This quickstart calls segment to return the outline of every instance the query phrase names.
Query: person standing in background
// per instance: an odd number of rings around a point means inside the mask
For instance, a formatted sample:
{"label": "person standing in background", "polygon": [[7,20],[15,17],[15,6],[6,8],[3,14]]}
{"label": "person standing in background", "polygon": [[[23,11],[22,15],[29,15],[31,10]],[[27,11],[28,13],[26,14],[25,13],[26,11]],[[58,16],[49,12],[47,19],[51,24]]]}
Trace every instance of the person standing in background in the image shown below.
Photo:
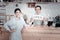
{"label": "person standing in background", "polygon": [[38,26],[43,25],[44,24],[44,20],[46,20],[46,19],[42,13],[41,12],[41,8],[42,10],[41,6],[37,5],[36,7],[35,5],[35,12],[36,12],[30,19],[30,24],[32,24]]}

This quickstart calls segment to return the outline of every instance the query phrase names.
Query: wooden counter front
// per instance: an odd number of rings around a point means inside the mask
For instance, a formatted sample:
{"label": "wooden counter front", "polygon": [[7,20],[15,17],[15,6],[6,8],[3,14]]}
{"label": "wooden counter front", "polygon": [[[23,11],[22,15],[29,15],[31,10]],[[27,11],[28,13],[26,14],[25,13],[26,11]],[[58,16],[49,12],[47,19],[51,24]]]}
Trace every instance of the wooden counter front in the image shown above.
{"label": "wooden counter front", "polygon": [[26,27],[28,28],[24,29],[22,34],[23,40],[60,40],[60,28],[48,27]]}
{"label": "wooden counter front", "polygon": [[[35,27],[27,27],[22,30],[22,36],[23,40],[60,40],[60,28],[49,27],[45,26],[44,27],[42,26],[37,26]],[[8,40],[9,36],[9,33],[8,33],[4,31],[1,35],[0,33],[0,40]]]}
{"label": "wooden counter front", "polygon": [[3,25],[0,25],[0,40],[8,40],[9,38],[9,33],[7,33],[3,27]]}

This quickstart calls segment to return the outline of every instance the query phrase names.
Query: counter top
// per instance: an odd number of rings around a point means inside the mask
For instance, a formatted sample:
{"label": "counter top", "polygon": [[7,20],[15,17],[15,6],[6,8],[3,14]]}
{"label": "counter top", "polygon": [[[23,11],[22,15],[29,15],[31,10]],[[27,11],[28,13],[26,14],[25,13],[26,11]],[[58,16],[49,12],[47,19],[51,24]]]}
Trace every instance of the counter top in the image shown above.
{"label": "counter top", "polygon": [[60,35],[60,28],[51,27],[43,26],[35,26],[33,27],[25,27],[27,28],[23,29],[23,32],[35,32],[46,33],[50,33],[54,34],[55,33],[59,33]]}

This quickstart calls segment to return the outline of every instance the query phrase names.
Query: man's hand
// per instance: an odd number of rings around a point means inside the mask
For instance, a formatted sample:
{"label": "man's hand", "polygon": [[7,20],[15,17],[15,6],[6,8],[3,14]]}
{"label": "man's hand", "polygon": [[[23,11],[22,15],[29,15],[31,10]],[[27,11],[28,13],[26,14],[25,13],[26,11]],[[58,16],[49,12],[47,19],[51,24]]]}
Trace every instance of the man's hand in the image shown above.
{"label": "man's hand", "polygon": [[16,32],[16,30],[9,30],[10,34],[12,32]]}

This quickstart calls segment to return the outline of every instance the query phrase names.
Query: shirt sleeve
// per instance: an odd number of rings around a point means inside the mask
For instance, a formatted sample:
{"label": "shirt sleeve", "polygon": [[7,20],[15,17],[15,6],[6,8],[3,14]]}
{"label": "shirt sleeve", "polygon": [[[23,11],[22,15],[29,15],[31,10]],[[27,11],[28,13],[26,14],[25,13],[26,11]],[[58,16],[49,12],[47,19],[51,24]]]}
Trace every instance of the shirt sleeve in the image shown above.
{"label": "shirt sleeve", "polygon": [[10,30],[10,26],[9,26],[12,22],[12,20],[8,20],[10,21],[7,21],[4,25],[5,30],[8,31]]}
{"label": "shirt sleeve", "polygon": [[31,25],[34,20],[34,15],[30,17],[29,21],[29,25]]}
{"label": "shirt sleeve", "polygon": [[22,16],[21,20],[22,18],[22,23],[25,28],[27,25]]}
{"label": "shirt sleeve", "polygon": [[8,24],[9,26],[9,22],[8,22],[4,24],[4,27],[6,31],[9,31],[10,30]]}

